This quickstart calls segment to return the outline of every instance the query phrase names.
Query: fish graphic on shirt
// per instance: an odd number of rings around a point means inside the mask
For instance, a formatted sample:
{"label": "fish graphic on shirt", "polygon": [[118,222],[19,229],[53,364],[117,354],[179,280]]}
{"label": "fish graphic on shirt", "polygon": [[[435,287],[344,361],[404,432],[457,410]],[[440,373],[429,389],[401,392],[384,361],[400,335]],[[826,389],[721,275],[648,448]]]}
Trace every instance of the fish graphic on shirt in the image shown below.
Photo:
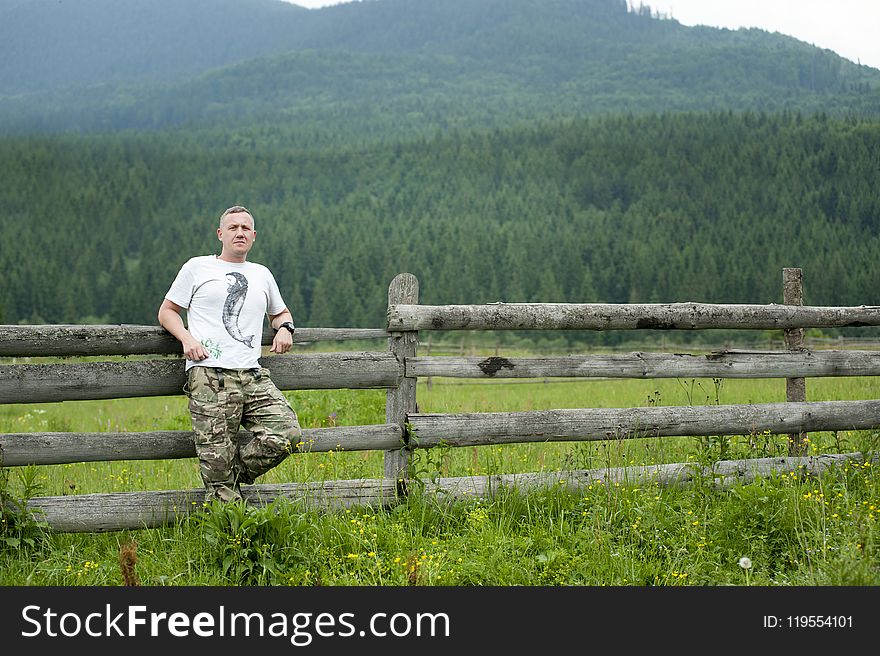
{"label": "fish graphic on shirt", "polygon": [[222,321],[229,335],[250,348],[254,348],[252,342],[255,335],[244,336],[238,325],[238,320],[244,304],[248,289],[248,282],[245,276],[237,272],[230,272],[225,275],[232,280],[228,288],[228,295],[222,310]]}

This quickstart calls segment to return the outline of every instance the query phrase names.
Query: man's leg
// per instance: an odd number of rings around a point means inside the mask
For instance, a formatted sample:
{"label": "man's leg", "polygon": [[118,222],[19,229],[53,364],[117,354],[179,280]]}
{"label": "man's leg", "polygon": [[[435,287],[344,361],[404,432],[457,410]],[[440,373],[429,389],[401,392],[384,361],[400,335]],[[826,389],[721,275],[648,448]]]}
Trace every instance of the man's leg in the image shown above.
{"label": "man's leg", "polygon": [[192,422],[194,443],[199,462],[200,472],[206,491],[205,502],[214,500],[231,501],[242,499],[235,477],[235,464],[236,444],[233,436],[237,434],[241,409],[240,404],[231,402],[224,385],[224,375],[211,368],[195,366],[188,373],[189,406]]}
{"label": "man's leg", "polygon": [[298,450],[302,433],[297,416],[287,400],[270,379],[270,372],[265,368],[241,373],[245,383],[245,400],[241,424],[255,436],[252,440],[240,446],[238,453],[239,481],[243,483],[253,483],[256,478],[276,466],[292,453]]}

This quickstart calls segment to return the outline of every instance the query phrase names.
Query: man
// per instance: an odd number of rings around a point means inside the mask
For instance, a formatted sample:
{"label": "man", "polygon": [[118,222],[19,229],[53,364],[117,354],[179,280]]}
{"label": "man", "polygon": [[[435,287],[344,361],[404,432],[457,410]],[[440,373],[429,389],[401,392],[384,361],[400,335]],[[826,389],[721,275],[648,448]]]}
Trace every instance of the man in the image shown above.
{"label": "man", "polygon": [[[206,503],[213,500],[232,501],[241,499],[240,485],[253,483],[256,478],[280,463],[297,448],[301,432],[296,413],[270,379],[270,372],[259,364],[264,317],[267,313],[275,333],[270,352],[284,354],[292,347],[294,328],[291,313],[285,305],[273,275],[265,266],[246,261],[255,240],[254,218],[244,206],[234,206],[222,212],[216,234],[222,245],[220,254],[194,257],[183,265],[165,297],[158,312],[159,323],[181,342],[186,361],[186,386],[200,471],[206,490]],[[240,445],[237,438],[240,425],[254,434],[252,440]],[[187,327],[180,315],[185,309],[187,313]]]}

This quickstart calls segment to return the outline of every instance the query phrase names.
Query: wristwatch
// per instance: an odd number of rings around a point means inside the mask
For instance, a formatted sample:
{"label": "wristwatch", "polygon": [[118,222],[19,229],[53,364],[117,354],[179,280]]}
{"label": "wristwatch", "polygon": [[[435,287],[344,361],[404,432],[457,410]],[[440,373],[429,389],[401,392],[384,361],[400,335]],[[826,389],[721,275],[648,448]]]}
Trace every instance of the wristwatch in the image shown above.
{"label": "wristwatch", "polygon": [[281,324],[280,325],[276,330],[276,332],[282,328],[286,328],[290,333],[292,337],[294,334],[295,328],[293,323],[288,321]]}

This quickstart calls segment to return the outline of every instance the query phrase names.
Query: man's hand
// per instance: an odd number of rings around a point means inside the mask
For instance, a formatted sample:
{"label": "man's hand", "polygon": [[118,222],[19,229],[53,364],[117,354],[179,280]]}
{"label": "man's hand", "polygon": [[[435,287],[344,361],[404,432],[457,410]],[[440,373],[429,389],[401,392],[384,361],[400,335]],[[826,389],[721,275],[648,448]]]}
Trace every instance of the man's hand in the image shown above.
{"label": "man's hand", "polygon": [[209,354],[202,344],[193,338],[185,338],[183,342],[183,352],[186,358],[192,361],[200,361],[208,358]]}
{"label": "man's hand", "polygon": [[285,353],[289,351],[293,343],[293,334],[286,328],[281,325],[286,322],[293,323],[293,319],[289,311],[286,307],[280,312],[273,315],[269,315],[270,324],[276,331],[272,344],[269,351],[279,354]]}
{"label": "man's hand", "polygon": [[190,361],[200,361],[209,357],[207,350],[185,327],[181,316],[182,308],[166,298],[159,309],[158,318],[160,325],[181,342],[184,354]]}
{"label": "man's hand", "polygon": [[287,328],[282,328],[276,332],[271,346],[269,351],[279,354],[285,353],[289,351],[293,343],[293,337]]}

